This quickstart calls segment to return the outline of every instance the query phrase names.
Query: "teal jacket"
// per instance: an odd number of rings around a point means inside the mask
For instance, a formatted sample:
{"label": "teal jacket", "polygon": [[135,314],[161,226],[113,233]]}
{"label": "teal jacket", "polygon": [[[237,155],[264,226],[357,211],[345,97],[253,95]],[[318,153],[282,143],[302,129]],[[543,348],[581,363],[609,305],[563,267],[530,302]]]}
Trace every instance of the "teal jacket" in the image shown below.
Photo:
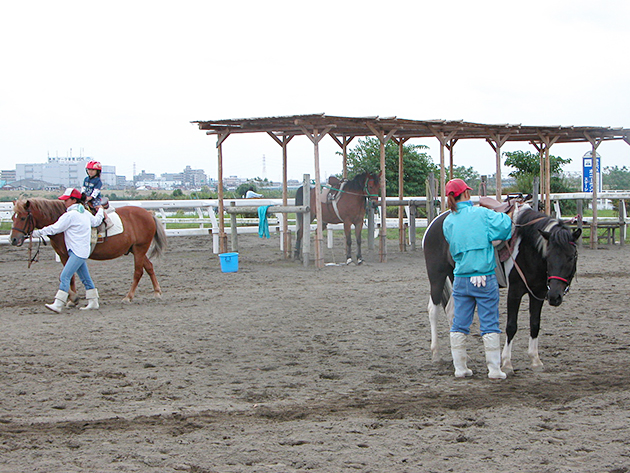
{"label": "teal jacket", "polygon": [[489,275],[493,274],[496,267],[494,252],[492,241],[510,239],[512,231],[512,222],[509,216],[483,207],[474,207],[471,201],[464,201],[457,204],[458,209],[456,213],[451,212],[445,219],[443,223],[443,233],[450,246],[450,251],[455,263],[454,276],[459,277],[468,277]]}

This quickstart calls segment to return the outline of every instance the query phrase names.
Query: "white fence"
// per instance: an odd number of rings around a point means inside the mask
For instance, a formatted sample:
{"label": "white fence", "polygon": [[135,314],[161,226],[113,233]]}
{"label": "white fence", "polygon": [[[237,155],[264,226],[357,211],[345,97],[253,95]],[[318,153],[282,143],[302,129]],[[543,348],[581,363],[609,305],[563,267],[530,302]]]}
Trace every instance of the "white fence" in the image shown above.
{"label": "white fence", "polygon": [[[131,205],[141,207],[154,212],[165,227],[167,236],[212,235],[214,253],[219,253],[219,221],[217,216],[218,206],[218,200],[214,199],[206,200],[169,200],[131,201],[111,201],[110,206],[117,208]],[[236,206],[243,206],[282,205],[282,199],[228,199],[224,201],[224,206],[230,206],[233,201]],[[240,218],[238,222],[238,234],[258,233],[258,218],[246,219]],[[572,193],[570,194],[551,194],[551,201],[583,199],[589,201],[592,195],[587,193]],[[0,222],[10,222],[14,205],[10,202],[0,202]],[[286,215],[279,213],[268,219],[270,232],[279,233]],[[630,192],[604,192],[597,195],[601,199],[623,199],[630,200]],[[426,205],[426,197],[406,197],[405,201],[417,206]],[[169,224],[195,224],[196,228],[186,228],[180,229],[168,228]],[[427,224],[427,218],[415,218],[415,227],[425,228]],[[387,228],[398,228],[398,218],[386,219]],[[375,215],[374,227],[375,231],[374,237],[378,236],[378,229],[382,223],[379,215]],[[405,212],[404,224],[409,224],[409,205],[401,205]],[[599,217],[598,222],[619,222],[619,218],[613,217],[604,218]],[[9,244],[8,233],[0,235],[0,244]],[[340,230],[344,227],[340,224],[327,226],[333,230]],[[289,220],[289,231],[295,232],[295,222]],[[332,232],[328,234],[328,247],[332,248]],[[228,235],[231,231],[229,221],[225,224],[225,230]],[[388,197],[393,202],[400,201],[395,197]],[[288,205],[294,205],[294,199],[289,199]],[[178,211],[188,216],[177,217]],[[280,238],[281,250],[284,240]],[[191,213],[196,216],[190,218]]]}

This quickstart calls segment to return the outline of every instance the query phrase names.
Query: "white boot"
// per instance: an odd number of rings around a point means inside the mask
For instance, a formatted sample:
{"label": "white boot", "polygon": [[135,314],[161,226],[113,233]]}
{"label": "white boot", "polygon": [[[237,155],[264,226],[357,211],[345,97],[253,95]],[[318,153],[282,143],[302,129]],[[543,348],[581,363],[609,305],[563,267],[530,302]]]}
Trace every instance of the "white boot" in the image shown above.
{"label": "white boot", "polygon": [[467,366],[466,339],[467,335],[461,332],[450,332],[451,350],[453,360],[453,364],[455,368],[455,377],[460,378],[472,376],[473,372]]}
{"label": "white boot", "polygon": [[488,369],[488,377],[493,380],[506,379],[507,375],[500,368],[501,359],[500,338],[500,333],[491,333],[483,335],[486,358],[486,361]]}
{"label": "white boot", "polygon": [[55,296],[55,301],[51,304],[44,304],[47,308],[55,312],[60,313],[65,306],[66,302],[68,298],[68,292],[62,291],[63,290],[58,290]]}
{"label": "white boot", "polygon": [[98,299],[99,297],[98,292],[96,288],[92,289],[86,290],[86,297],[88,301],[87,307],[83,307],[79,309],[83,310],[99,309],[99,304]]}

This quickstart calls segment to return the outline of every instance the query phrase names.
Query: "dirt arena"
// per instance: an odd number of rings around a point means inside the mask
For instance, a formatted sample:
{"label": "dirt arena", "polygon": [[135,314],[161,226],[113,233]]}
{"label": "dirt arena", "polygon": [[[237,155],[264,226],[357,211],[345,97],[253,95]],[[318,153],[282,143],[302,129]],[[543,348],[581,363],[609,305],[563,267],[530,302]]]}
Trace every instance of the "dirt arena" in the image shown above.
{"label": "dirt arena", "polygon": [[[223,274],[208,237],[170,238],[167,254],[155,264],[164,295],[162,300],[153,299],[149,278],[143,277],[133,304],[120,303],[131,283],[132,257],[89,264],[101,297],[100,311],[69,310],[57,316],[43,308],[55,295],[60,267],[46,246],[38,263],[27,269],[27,248],[0,247],[2,270],[0,352],[0,472],[286,472],[305,471],[328,472],[597,472],[622,473],[630,471],[630,396],[628,291],[630,248],[581,249],[577,278],[566,301],[558,308],[544,307],[540,351],[546,370],[536,373],[527,367],[528,320],[524,303],[514,354],[515,375],[497,384],[486,379],[482,341],[478,335],[470,337],[469,350],[473,379],[455,380],[449,363],[432,364],[429,348],[430,336],[426,311],[428,285],[421,251],[399,254],[396,241],[390,241],[388,262],[381,265],[375,252],[366,252],[363,266],[328,266],[320,271],[281,259],[277,237],[264,241],[253,235],[240,238],[239,272]],[[342,261],[341,236],[334,254],[326,249],[326,262]],[[447,327],[443,320],[443,353],[448,356]]]}

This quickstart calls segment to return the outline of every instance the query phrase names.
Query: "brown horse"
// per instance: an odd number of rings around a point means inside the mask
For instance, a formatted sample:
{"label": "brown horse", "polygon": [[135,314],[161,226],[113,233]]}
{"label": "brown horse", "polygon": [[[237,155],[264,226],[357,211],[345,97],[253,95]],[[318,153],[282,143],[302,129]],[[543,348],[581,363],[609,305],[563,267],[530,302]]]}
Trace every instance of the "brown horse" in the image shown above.
{"label": "brown horse", "polygon": [[[355,235],[357,243],[357,265],[363,262],[361,252],[361,234],[366,208],[367,198],[376,199],[379,194],[380,175],[364,172],[355,176],[352,180],[340,181],[335,178],[331,178],[330,194],[337,194],[334,198],[322,203],[322,225],[330,224],[343,223],[346,242],[346,264],[352,263],[351,248],[352,244],[351,233],[351,226],[355,225]],[[301,244],[303,232],[303,214],[297,214],[297,225],[295,255],[296,260],[301,257]],[[310,193],[311,221],[317,218],[315,200],[315,188],[311,187]],[[298,206],[303,204],[303,190],[301,186],[297,191],[295,201]]]}
{"label": "brown horse", "polygon": [[[133,298],[139,282],[145,269],[151,279],[156,297],[160,297],[162,292],[156,277],[150,258],[154,256],[159,256],[166,250],[166,235],[163,227],[151,213],[141,207],[131,206],[126,206],[115,210],[122,222],[124,230],[122,233],[108,237],[101,243],[97,244],[89,258],[95,260],[107,260],[116,258],[126,254],[133,253],[134,257],[134,272],[132,285],[123,302],[130,302]],[[13,224],[10,239],[12,246],[21,246],[34,229],[42,228],[56,222],[66,209],[62,201],[37,198],[32,198],[27,200],[22,199],[14,202]],[[64,266],[68,258],[68,254],[65,244],[63,233],[49,237],[54,250],[59,256]],[[70,298],[75,303],[78,299],[74,276],[71,281]]]}

